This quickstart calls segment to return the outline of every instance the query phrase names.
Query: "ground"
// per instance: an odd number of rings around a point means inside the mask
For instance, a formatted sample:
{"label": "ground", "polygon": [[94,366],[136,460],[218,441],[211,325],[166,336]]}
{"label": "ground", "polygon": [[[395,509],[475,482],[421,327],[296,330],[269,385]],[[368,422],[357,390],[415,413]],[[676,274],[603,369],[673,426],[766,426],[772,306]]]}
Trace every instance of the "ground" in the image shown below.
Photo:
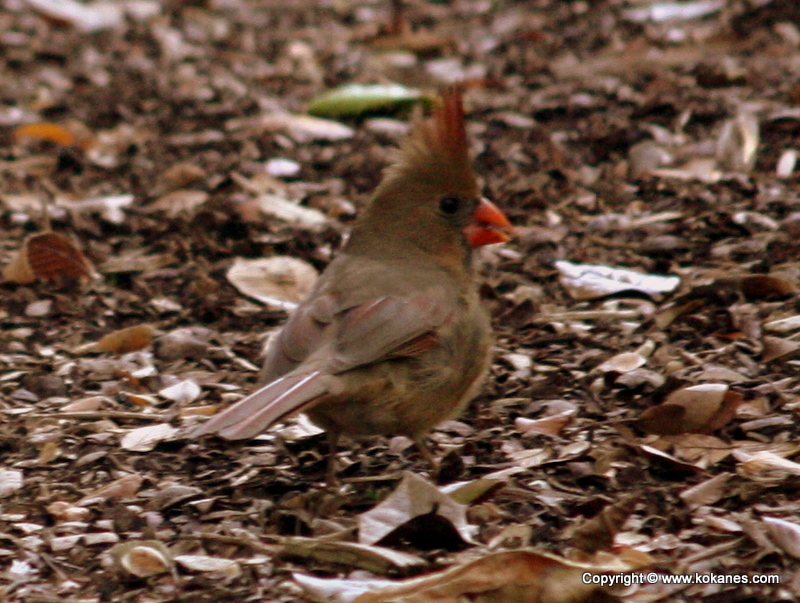
{"label": "ground", "polygon": [[[365,568],[378,577],[428,574],[504,551],[529,550],[600,564],[600,552],[645,571],[779,577],[779,585],[660,584],[614,590],[590,600],[653,601],[791,601],[800,599],[800,509],[798,332],[800,201],[794,149],[800,147],[800,12],[791,2],[702,2],[651,4],[641,1],[277,2],[273,0],[122,1],[107,7],[40,0],[3,0],[0,11],[0,266],[11,266],[22,254],[37,274],[27,279],[6,270],[0,290],[0,582],[6,601],[295,601],[306,597],[292,573],[355,579]],[[516,240],[481,253],[482,294],[493,315],[498,348],[487,385],[463,415],[434,431],[429,442],[442,467],[437,477],[409,441],[379,437],[340,448],[336,489],[324,485],[326,438],[301,422],[241,444],[187,436],[193,425],[255,387],[264,335],[285,321],[286,311],[245,296],[228,273],[236,258],[295,257],[323,270],[372,192],[410,116],[402,102],[319,125],[300,120],[311,100],[343,83],[393,83],[431,95],[456,81],[463,84],[471,152],[485,191],[519,228]],[[359,555],[344,546],[368,532],[363,515],[389,496],[408,472],[440,486],[469,481],[480,491],[460,500],[461,522],[418,523],[453,501],[426,503],[410,527]],[[597,292],[585,271],[570,281],[565,262],[612,269]],[[275,215],[275,196],[315,210],[290,220]],[[543,600],[498,583],[496,600]],[[374,562],[387,548],[415,555],[413,563]],[[110,342],[100,338],[126,327],[140,327]]]}

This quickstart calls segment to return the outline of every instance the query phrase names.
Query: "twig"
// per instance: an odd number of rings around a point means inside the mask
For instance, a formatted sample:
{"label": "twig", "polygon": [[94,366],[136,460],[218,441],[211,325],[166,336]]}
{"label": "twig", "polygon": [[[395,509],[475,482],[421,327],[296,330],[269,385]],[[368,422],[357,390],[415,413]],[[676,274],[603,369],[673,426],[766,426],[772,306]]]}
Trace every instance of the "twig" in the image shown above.
{"label": "twig", "polygon": [[244,537],[216,534],[214,533],[202,532],[191,534],[182,534],[178,538],[187,539],[208,540],[248,547],[259,552],[272,555],[278,553],[283,549],[283,545],[278,543],[272,544],[266,544]]}
{"label": "twig", "polygon": [[129,419],[149,421],[168,421],[174,416],[172,413],[154,414],[150,414],[120,411],[74,411],[76,412],[32,413],[23,416],[34,418],[65,418],[88,419]]}

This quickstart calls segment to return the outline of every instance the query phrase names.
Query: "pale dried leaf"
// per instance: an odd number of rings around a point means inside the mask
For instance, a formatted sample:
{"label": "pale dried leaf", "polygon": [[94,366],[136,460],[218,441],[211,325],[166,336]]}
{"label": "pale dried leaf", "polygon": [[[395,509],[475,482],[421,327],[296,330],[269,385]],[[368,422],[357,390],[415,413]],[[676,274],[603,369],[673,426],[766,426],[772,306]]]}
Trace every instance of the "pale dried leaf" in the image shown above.
{"label": "pale dried leaf", "polygon": [[769,336],[763,336],[763,345],[762,360],[765,362],[771,362],[778,359],[788,359],[793,357],[800,353],[800,342],[788,339]]}
{"label": "pale dried leaf", "polygon": [[298,303],[310,292],[316,282],[317,272],[311,265],[299,259],[286,256],[273,256],[275,257],[252,260],[237,257],[226,275],[230,283],[242,293],[272,307],[289,310],[296,308]]}
{"label": "pale dried leaf", "polygon": [[178,430],[166,423],[140,427],[130,431],[123,436],[120,445],[123,449],[136,452],[146,452],[154,449],[157,444],[163,441],[171,439]]}
{"label": "pale dried leaf", "polygon": [[178,555],[173,560],[190,571],[203,572],[217,572],[228,577],[235,577],[241,574],[241,567],[236,560],[204,555]]}
{"label": "pale dried leaf", "polygon": [[158,391],[160,395],[181,405],[185,405],[199,398],[202,392],[201,387],[193,380],[187,379]]}
{"label": "pale dried leaf", "polygon": [[0,498],[5,498],[10,496],[23,487],[23,471],[7,469],[0,469]]}
{"label": "pale dried leaf", "polygon": [[477,500],[502,487],[508,482],[504,479],[493,479],[484,477],[464,482],[457,482],[440,487],[440,491],[448,496],[458,503],[466,505],[472,504]]}
{"label": "pale dried leaf", "polygon": [[795,169],[798,158],[798,152],[794,149],[786,149],[781,155],[776,166],[776,177],[784,179],[791,177]]}
{"label": "pale dried leaf", "polygon": [[643,23],[649,21],[656,23],[670,21],[683,21],[699,19],[719,11],[726,6],[726,0],[696,0],[692,1],[668,2],[670,1],[646,3],[641,7],[627,9],[623,13],[625,18],[635,22]]}
{"label": "pale dried leaf", "polygon": [[643,355],[636,352],[623,352],[613,356],[600,364],[593,370],[604,373],[627,373],[641,367],[648,361]]}
{"label": "pale dried leaf", "polygon": [[255,121],[250,119],[242,120],[238,119],[229,121],[226,125],[227,129],[236,130],[243,127],[251,130],[272,131],[284,131],[298,143],[305,143],[317,140],[337,141],[353,137],[355,133],[353,129],[339,122],[307,115],[291,114],[278,114],[266,115]]}
{"label": "pale dried leaf", "polygon": [[763,517],[762,520],[771,539],[779,548],[795,559],[800,559],[800,524],[779,518]]}
{"label": "pale dried leaf", "polygon": [[192,216],[210,197],[207,192],[198,190],[180,189],[166,194],[147,206],[147,209],[151,211],[162,211],[169,217],[174,218],[181,215]]}
{"label": "pale dried leaf", "polygon": [[123,23],[123,11],[120,2],[105,2],[97,1],[90,3],[82,3],[75,0],[24,0],[33,8],[53,19],[68,23],[80,31],[89,32],[118,27]]}
{"label": "pale dried leaf", "polygon": [[800,330],[800,315],[794,315],[788,317],[767,322],[763,325],[764,329],[772,332],[783,333],[789,333]]}
{"label": "pale dried leaf", "polygon": [[721,167],[731,171],[747,173],[752,170],[756,158],[756,154],[760,140],[760,131],[759,122],[756,116],[744,108],[740,108],[735,117],[723,123],[717,142],[717,158]]}
{"label": "pale dried leaf", "polygon": [[93,493],[89,494],[80,500],[77,504],[84,505],[107,500],[119,500],[133,497],[139,490],[143,481],[143,477],[137,474],[128,474],[100,488]]}
{"label": "pale dried leaf", "polygon": [[319,210],[301,205],[278,195],[262,194],[237,206],[239,212],[246,221],[250,215],[254,215],[256,221],[261,221],[263,215],[273,217],[298,227],[313,230],[319,230],[330,223],[330,219]]}
{"label": "pale dried leaf", "polygon": [[522,433],[532,433],[555,436],[559,435],[564,428],[572,422],[577,412],[577,409],[565,411],[561,413],[533,420],[522,417],[515,418],[515,428]]}
{"label": "pale dried leaf", "polygon": [[763,451],[752,453],[747,452],[741,449],[736,449],[731,453],[740,463],[739,467],[745,476],[764,477],[785,477],[791,475],[800,475],[800,464],[789,460],[769,451]]}
{"label": "pale dried leaf", "polygon": [[580,265],[565,261],[558,261],[554,263],[560,274],[560,281],[572,298],[579,300],[594,299],[625,291],[638,291],[657,299],[664,293],[670,292],[676,289],[680,282],[680,278],[676,276],[661,276],[644,274],[630,270],[598,265]]}
{"label": "pale dried leaf", "polygon": [[369,511],[360,515],[358,519],[359,531],[359,542],[365,544],[375,544],[399,527],[417,517],[433,512],[449,521],[465,542],[471,542],[473,529],[466,521],[466,506],[457,503],[423,478],[407,471],[403,479],[394,491],[381,503]]}
{"label": "pale dried leaf", "polygon": [[135,198],[133,194],[121,194],[119,195],[113,195],[76,201],[64,198],[58,198],[56,204],[69,210],[78,212],[99,213],[104,220],[117,225],[121,225],[125,220],[125,214],[123,209],[132,206]]}
{"label": "pale dried leaf", "polygon": [[713,477],[683,491],[679,495],[682,500],[691,508],[711,505],[722,499],[728,492],[728,483],[733,474],[727,473],[721,473]]}

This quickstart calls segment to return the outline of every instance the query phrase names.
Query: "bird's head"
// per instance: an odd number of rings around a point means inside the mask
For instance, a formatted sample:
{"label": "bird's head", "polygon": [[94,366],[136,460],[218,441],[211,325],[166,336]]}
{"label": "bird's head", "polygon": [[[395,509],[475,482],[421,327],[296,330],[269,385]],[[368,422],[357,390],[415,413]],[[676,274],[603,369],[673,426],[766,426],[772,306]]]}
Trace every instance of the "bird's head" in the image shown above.
{"label": "bird's head", "polygon": [[513,228],[505,215],[493,204],[481,196],[479,186],[469,160],[461,92],[455,88],[447,91],[428,119],[416,121],[408,137],[402,142],[367,208],[354,229],[349,246],[383,248],[390,252],[390,248],[397,244],[414,247],[446,261],[462,261],[471,248],[510,240]]}

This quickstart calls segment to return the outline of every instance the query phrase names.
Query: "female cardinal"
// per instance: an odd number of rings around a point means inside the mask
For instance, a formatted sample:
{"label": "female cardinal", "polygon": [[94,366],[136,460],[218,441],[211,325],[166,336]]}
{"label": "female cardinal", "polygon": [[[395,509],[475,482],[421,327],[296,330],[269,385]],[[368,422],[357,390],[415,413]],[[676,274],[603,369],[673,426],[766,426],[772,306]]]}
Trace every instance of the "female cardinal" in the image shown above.
{"label": "female cardinal", "polygon": [[451,89],[427,121],[419,122],[402,144],[363,214],[359,217],[344,248],[323,273],[315,287],[268,345],[262,377],[267,384],[202,425],[193,435],[215,433],[228,440],[250,439],[291,414],[303,412],[328,432],[331,445],[328,479],[332,481],[332,459],[339,436],[404,435],[414,440],[429,460],[433,460],[421,440],[438,423],[458,413],[477,393],[488,371],[493,341],[488,314],[480,302],[472,258],[473,247],[510,240],[511,224],[498,208],[482,197],[469,161],[460,91]]}

